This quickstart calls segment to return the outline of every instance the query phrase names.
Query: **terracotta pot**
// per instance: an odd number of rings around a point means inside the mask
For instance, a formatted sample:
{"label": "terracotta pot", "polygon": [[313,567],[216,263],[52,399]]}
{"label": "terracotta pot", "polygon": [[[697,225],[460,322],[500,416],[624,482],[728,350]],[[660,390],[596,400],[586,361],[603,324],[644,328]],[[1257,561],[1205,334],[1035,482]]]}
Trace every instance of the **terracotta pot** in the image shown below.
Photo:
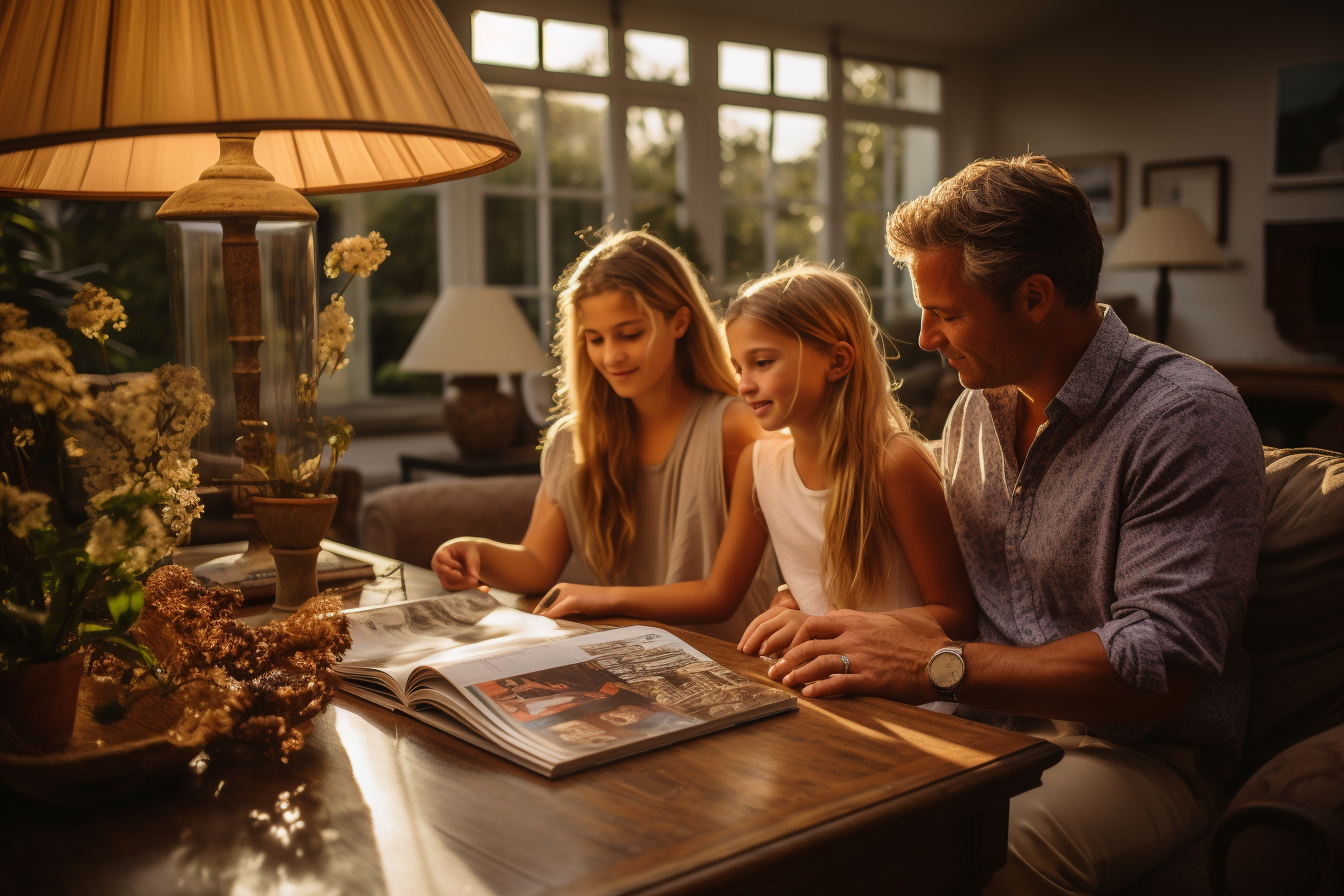
{"label": "terracotta pot", "polygon": [[339,499],[333,495],[311,498],[276,498],[257,496],[252,497],[252,508],[262,533],[270,543],[276,567],[276,591],[274,609],[291,612],[318,593],[316,568],[321,543],[333,521]]}
{"label": "terracotta pot", "polygon": [[35,748],[49,752],[59,749],[69,741],[74,727],[78,693],[83,671],[83,653],[79,651],[57,660],[27,665],[16,669],[0,671],[0,711],[14,731]]}

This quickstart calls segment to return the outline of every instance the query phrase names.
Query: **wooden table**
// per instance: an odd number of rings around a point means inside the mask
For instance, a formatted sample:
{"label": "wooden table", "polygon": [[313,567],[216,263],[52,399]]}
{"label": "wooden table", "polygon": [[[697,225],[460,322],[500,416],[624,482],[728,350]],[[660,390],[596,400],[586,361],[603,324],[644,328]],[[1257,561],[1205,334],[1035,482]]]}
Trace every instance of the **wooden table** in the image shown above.
{"label": "wooden table", "polygon": [[[799,710],[550,781],[415,721],[343,694],[319,718],[306,748],[287,762],[203,762],[157,790],[110,805],[73,808],[33,804],[0,787],[6,830],[0,838],[0,893],[139,894],[556,894],[842,893],[975,891],[1004,862],[1008,798],[1034,786],[1062,752],[1047,742],[875,698],[800,700]],[[709,637],[680,632],[683,638],[721,663],[762,682],[765,664]]]}

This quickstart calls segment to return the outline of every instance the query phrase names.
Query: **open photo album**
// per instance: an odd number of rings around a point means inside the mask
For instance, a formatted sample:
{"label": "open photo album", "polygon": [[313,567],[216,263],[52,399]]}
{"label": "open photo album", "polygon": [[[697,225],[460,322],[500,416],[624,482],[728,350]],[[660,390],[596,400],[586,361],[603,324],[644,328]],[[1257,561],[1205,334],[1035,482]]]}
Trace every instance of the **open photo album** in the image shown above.
{"label": "open photo album", "polygon": [[502,605],[488,595],[474,591],[347,611],[353,644],[336,670],[346,691],[390,709],[406,713],[448,733],[551,778],[795,708],[798,699],[787,691],[754,682],[718,664],[666,630],[639,625],[604,629],[532,615]]}

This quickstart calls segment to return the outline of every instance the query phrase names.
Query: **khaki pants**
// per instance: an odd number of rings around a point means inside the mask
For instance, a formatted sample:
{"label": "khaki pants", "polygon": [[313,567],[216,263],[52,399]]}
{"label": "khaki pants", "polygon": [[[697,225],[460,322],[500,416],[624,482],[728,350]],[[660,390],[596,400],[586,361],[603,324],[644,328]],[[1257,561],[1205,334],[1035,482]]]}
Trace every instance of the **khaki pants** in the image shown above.
{"label": "khaki pants", "polygon": [[1222,799],[1221,787],[1195,764],[1195,748],[1170,745],[1121,746],[1085,735],[1082,724],[1022,719],[1017,730],[1054,742],[1067,752],[1060,762],[1043,773],[1041,786],[1010,800],[1007,865],[997,873],[984,894],[1110,894],[1128,886],[1180,849],[1204,835]]}

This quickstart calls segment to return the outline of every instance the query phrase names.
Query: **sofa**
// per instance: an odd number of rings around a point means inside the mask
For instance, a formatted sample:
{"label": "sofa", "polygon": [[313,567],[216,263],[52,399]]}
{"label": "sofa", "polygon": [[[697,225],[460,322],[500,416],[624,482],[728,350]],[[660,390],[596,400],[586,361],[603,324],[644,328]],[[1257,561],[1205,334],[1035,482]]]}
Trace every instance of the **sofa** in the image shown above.
{"label": "sofa", "polygon": [[[1344,893],[1344,456],[1315,449],[1266,449],[1265,525],[1257,571],[1257,586],[1244,625],[1244,640],[1252,659],[1251,703],[1245,747],[1227,808],[1207,835],[1125,890],[1123,896],[1167,896],[1210,893],[1219,896],[1289,896]],[[420,566],[427,566],[435,548],[444,540],[469,533],[511,543],[521,540],[541,478],[535,475],[464,479],[436,479],[386,488],[367,499],[360,522],[364,548]]]}

